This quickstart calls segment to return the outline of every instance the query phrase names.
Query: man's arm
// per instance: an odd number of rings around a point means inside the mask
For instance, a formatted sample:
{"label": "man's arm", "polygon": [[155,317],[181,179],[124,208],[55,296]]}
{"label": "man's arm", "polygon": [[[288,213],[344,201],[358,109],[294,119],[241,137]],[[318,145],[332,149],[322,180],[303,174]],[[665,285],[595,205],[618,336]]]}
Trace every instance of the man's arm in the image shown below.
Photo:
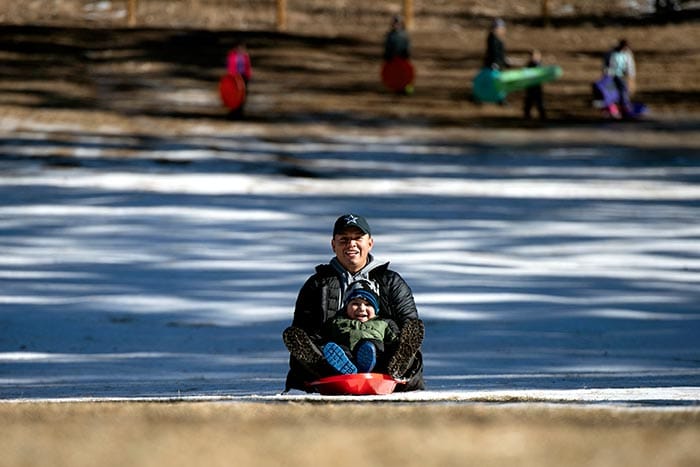
{"label": "man's arm", "polygon": [[303,285],[299,293],[296,301],[292,326],[301,328],[315,341],[320,340],[323,323],[323,311],[321,303],[321,298],[322,294],[313,277],[312,277]]}
{"label": "man's arm", "polygon": [[388,272],[386,285],[387,297],[391,311],[390,318],[394,319],[402,329],[407,320],[419,318],[412,291],[408,285],[400,275],[392,270]]}

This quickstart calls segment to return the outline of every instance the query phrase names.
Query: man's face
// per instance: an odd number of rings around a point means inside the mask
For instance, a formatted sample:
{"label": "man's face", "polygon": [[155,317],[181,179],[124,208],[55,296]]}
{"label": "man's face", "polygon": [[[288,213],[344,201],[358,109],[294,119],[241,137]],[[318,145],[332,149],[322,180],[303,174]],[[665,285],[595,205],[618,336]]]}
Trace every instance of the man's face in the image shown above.
{"label": "man's face", "polygon": [[334,236],[331,242],[332,248],[338,260],[345,269],[352,273],[355,273],[362,269],[367,263],[368,256],[373,246],[373,238],[363,232],[359,228],[353,227],[349,227]]}

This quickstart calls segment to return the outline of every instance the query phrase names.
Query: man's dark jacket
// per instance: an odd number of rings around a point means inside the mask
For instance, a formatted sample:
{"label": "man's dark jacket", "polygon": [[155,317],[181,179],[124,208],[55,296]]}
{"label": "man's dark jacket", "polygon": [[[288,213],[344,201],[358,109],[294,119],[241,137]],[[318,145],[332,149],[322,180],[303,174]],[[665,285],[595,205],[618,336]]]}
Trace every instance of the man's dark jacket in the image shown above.
{"label": "man's dark jacket", "polygon": [[407,31],[393,29],[385,36],[384,55],[384,60],[388,62],[395,58],[410,59],[410,41]]}
{"label": "man's dark jacket", "polygon": [[[341,307],[342,299],[341,282],[347,280],[339,270],[336,262],[336,268],[331,264],[317,265],[315,274],[310,277],[302,287],[297,298],[292,326],[304,329],[314,342],[321,348],[329,340],[329,336],[325,335],[324,323],[333,318]],[[376,283],[379,289],[380,317],[392,320],[402,329],[407,320],[419,318],[411,289],[399,274],[388,268],[389,263],[380,263],[364,270],[364,277]],[[286,391],[293,388],[308,391],[313,390],[305,384],[319,378],[301,365],[294,357],[290,357],[290,369],[287,376]],[[409,381],[405,384],[397,385],[396,391],[406,391],[424,389],[422,356],[420,351],[404,376]]]}
{"label": "man's dark jacket", "polygon": [[506,57],[505,46],[502,40],[491,30],[487,38],[487,45],[486,54],[484,60],[484,67],[502,70],[509,67]]}

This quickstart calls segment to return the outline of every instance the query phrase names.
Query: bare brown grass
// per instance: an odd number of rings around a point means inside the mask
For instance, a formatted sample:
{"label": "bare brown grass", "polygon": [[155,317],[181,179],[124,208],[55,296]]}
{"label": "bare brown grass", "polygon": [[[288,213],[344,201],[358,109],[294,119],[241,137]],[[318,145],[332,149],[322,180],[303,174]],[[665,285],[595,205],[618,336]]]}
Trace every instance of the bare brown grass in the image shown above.
{"label": "bare brown grass", "polygon": [[186,403],[173,404],[135,403],[67,403],[63,404],[0,404],[0,465],[13,467],[30,465],[77,466],[131,466],[330,465],[337,467],[356,465],[402,465],[555,466],[696,466],[700,460],[700,410],[667,411],[549,406],[336,404]]}

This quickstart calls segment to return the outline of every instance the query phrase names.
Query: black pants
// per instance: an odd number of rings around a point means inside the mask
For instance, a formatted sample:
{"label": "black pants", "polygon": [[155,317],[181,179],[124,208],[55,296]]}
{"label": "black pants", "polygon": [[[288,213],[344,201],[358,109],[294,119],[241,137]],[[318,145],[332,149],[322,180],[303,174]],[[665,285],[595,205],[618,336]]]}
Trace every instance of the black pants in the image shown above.
{"label": "black pants", "polygon": [[538,85],[527,88],[525,93],[524,108],[524,114],[525,118],[531,118],[531,111],[533,106],[536,106],[541,120],[546,119],[546,115],[543,100],[543,93],[542,86]]}

